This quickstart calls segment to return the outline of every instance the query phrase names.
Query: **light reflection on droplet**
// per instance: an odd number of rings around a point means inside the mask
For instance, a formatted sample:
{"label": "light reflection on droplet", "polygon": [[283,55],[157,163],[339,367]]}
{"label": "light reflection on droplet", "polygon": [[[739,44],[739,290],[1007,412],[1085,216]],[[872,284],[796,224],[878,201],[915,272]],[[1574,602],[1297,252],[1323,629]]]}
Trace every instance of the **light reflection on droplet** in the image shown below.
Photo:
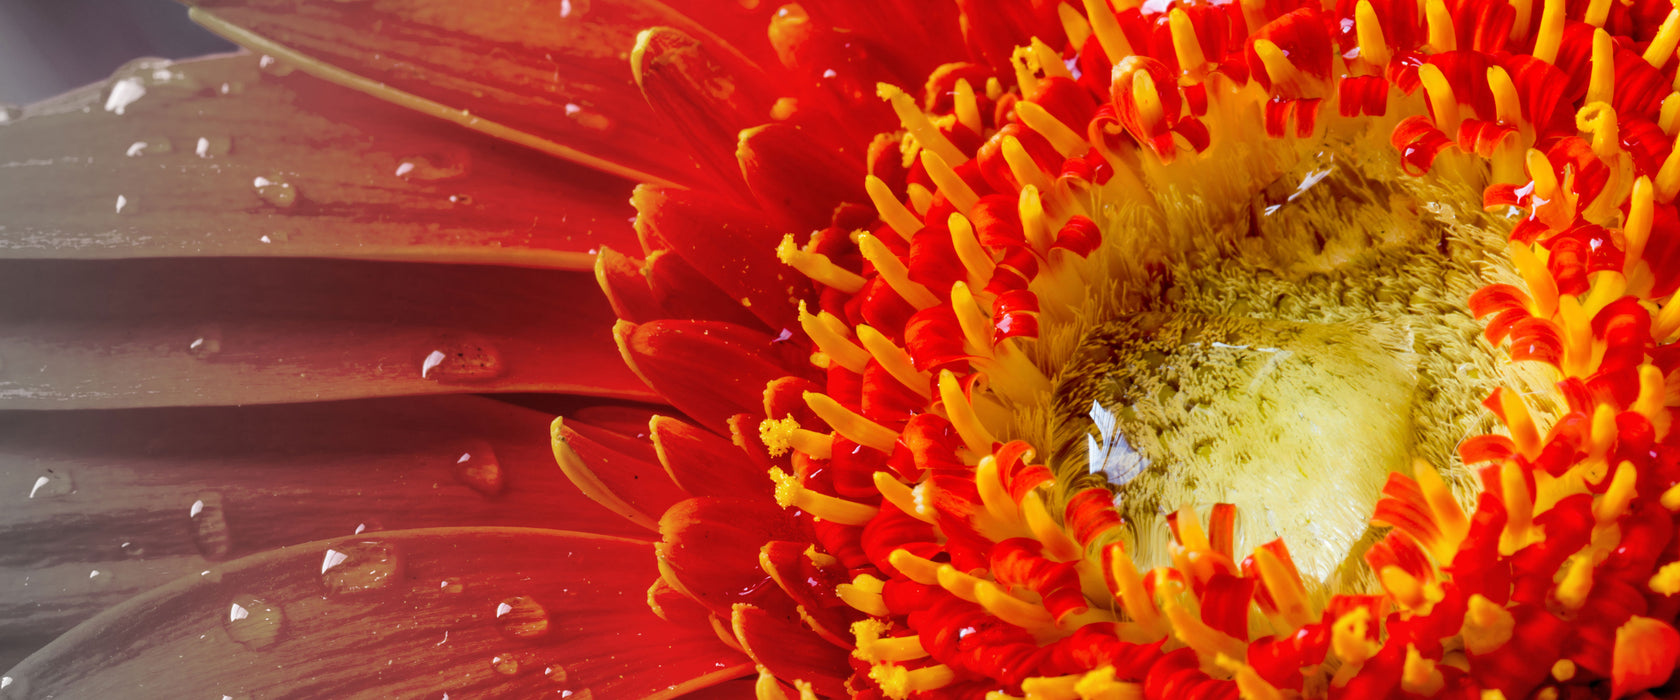
{"label": "light reflection on droplet", "polygon": [[189,515],[194,544],[206,559],[217,560],[227,557],[233,548],[233,540],[225,515],[222,496],[218,493],[208,492],[199,495],[189,509]]}
{"label": "light reflection on droplet", "polygon": [[517,596],[506,599],[499,603],[495,611],[497,626],[504,635],[519,639],[532,639],[542,637],[548,633],[550,625],[547,609],[535,600],[527,596]]}
{"label": "light reflection on droplet", "polygon": [[265,73],[279,77],[283,77],[289,75],[295,71],[295,67],[271,55],[264,55],[260,57],[258,64],[260,69]]}
{"label": "light reflection on droplet", "polygon": [[398,550],[393,544],[377,541],[364,541],[344,544],[326,550],[320,570],[323,585],[331,592],[341,594],[350,594],[376,590],[389,586],[400,574],[403,563]]}
{"label": "light reflection on droplet", "polygon": [[395,170],[395,175],[404,179],[430,182],[443,181],[459,178],[467,174],[469,167],[469,157],[465,152],[446,156],[412,156],[402,159]]}
{"label": "light reflection on droplet", "polygon": [[471,444],[465,445],[452,466],[452,473],[459,481],[486,496],[493,496],[499,494],[504,485],[502,469],[498,458],[488,442],[476,441]]}
{"label": "light reflection on droplet", "polygon": [[202,136],[197,139],[195,146],[195,154],[201,158],[214,158],[228,155],[232,149],[232,141],[230,137],[222,135]]}
{"label": "light reflection on droplet", "polygon": [[518,673],[520,666],[518,660],[511,655],[504,653],[492,657],[491,662],[491,666],[497,673],[510,676]]}
{"label": "light reflection on droplet", "polygon": [[220,353],[222,349],[222,334],[219,326],[212,325],[201,328],[192,341],[188,343],[188,351],[199,359],[209,359]]}
{"label": "light reflection on droplet", "polygon": [[29,499],[45,499],[69,495],[73,490],[73,483],[68,473],[49,469],[35,480],[29,493]]}
{"label": "light reflection on droplet", "polygon": [[114,211],[119,214],[124,213],[129,207],[130,202],[126,196],[122,195],[118,195],[115,201],[115,207]]}
{"label": "light reflection on droplet", "polygon": [[284,176],[277,174],[266,176],[258,176],[253,179],[253,188],[258,197],[269,204],[277,207],[286,208],[295,204],[298,196],[297,189]]}
{"label": "light reflection on droplet", "polygon": [[124,154],[128,157],[136,157],[167,154],[173,151],[173,143],[167,138],[154,138],[136,141],[130,144]]}
{"label": "light reflection on droplet", "polygon": [[488,380],[502,376],[506,369],[498,350],[482,339],[459,337],[446,339],[430,348],[421,363],[421,377],[444,382],[467,382]]}
{"label": "light reflection on droplet", "polygon": [[224,626],[232,640],[257,651],[271,646],[280,639],[285,623],[281,609],[253,596],[243,595],[235,598],[230,605],[227,615],[224,619]]}

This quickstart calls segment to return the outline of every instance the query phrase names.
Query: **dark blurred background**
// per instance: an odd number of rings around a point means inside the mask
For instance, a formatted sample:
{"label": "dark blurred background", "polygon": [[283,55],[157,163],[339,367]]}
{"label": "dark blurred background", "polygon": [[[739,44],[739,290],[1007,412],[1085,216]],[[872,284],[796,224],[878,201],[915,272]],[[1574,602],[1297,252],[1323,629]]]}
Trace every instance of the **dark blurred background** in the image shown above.
{"label": "dark blurred background", "polygon": [[117,67],[134,58],[149,56],[178,58],[232,50],[233,46],[188,21],[186,8],[171,0],[0,0],[0,103],[26,104],[107,77]]}

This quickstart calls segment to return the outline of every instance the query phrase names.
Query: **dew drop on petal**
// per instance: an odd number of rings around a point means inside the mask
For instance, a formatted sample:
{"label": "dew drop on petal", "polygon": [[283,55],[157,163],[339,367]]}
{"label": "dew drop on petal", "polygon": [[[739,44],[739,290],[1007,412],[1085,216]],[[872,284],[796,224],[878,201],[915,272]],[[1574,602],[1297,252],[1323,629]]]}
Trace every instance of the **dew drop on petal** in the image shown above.
{"label": "dew drop on petal", "polygon": [[16,105],[4,103],[0,103],[0,124],[4,124],[17,121],[21,119],[23,114],[22,108]]}
{"label": "dew drop on petal", "polygon": [[232,149],[231,137],[223,135],[216,136],[202,136],[197,139],[195,146],[195,154],[201,158],[214,158],[228,155]]}
{"label": "dew drop on petal", "polygon": [[37,476],[29,492],[29,499],[45,499],[63,496],[70,494],[74,488],[72,480],[67,472],[52,470],[47,471]]}
{"label": "dew drop on petal", "polygon": [[144,556],[146,552],[145,547],[139,543],[131,541],[124,541],[118,546],[123,554],[129,557],[136,558]]}
{"label": "dew drop on petal", "polygon": [[499,461],[490,444],[482,441],[475,441],[464,446],[452,465],[452,473],[457,480],[485,496],[494,496],[500,493],[504,485],[502,470]]}
{"label": "dew drop on petal", "polygon": [[447,156],[410,156],[399,161],[394,174],[404,179],[428,182],[443,181],[459,178],[467,174],[469,167],[469,155],[464,152]]}
{"label": "dew drop on petal", "polygon": [[489,380],[502,376],[506,369],[499,352],[487,342],[481,339],[458,337],[447,338],[428,349],[421,362],[421,377],[442,382],[468,382]]}
{"label": "dew drop on petal", "polygon": [[473,199],[470,195],[464,194],[457,194],[449,196],[449,201],[454,204],[466,206],[473,204]]}
{"label": "dew drop on petal", "polygon": [[272,174],[267,176],[259,176],[253,179],[253,188],[258,197],[267,203],[276,207],[285,208],[295,204],[298,196],[297,189],[280,174]]}
{"label": "dew drop on petal", "polygon": [[559,14],[562,19],[579,19],[590,10],[590,0],[562,0],[560,4],[560,10]]}
{"label": "dew drop on petal", "polygon": [[492,657],[491,662],[491,666],[497,673],[510,676],[518,673],[520,666],[519,661],[510,654],[503,653]]}
{"label": "dew drop on petal", "polygon": [[550,626],[548,612],[544,606],[528,596],[518,596],[505,599],[497,605],[495,612],[497,626],[505,636],[518,639],[535,639],[546,635]]}
{"label": "dew drop on petal", "polygon": [[115,213],[121,214],[127,211],[132,211],[130,206],[131,202],[125,195],[117,195],[115,202]]}
{"label": "dew drop on petal", "polygon": [[254,650],[266,648],[278,641],[284,630],[284,617],[281,609],[254,597],[243,595],[236,597],[230,605],[223,624],[227,632],[234,641]]}
{"label": "dew drop on petal", "polygon": [[147,91],[144,83],[139,77],[129,77],[113,82],[104,104],[104,110],[117,115],[122,115],[134,103],[145,96]]}
{"label": "dew drop on petal", "polygon": [[0,676],[0,700],[23,700],[27,697],[28,685],[22,677],[6,675],[8,676]]}
{"label": "dew drop on petal", "polygon": [[192,341],[188,343],[188,351],[199,359],[209,359],[219,354],[222,349],[222,334],[219,326],[212,325],[201,328]]}
{"label": "dew drop on petal", "polygon": [[278,77],[283,77],[291,74],[296,71],[295,67],[271,55],[264,55],[259,58],[258,64],[259,68],[265,73]]}
{"label": "dew drop on petal", "polygon": [[126,157],[135,157],[166,154],[173,151],[173,144],[168,138],[150,138],[132,142],[125,152]]}
{"label": "dew drop on petal", "polygon": [[340,545],[326,550],[320,572],[323,585],[332,593],[349,594],[378,590],[389,586],[401,573],[403,563],[398,549],[389,543],[377,541],[362,541]]}
{"label": "dew drop on petal", "polygon": [[451,578],[440,581],[440,591],[449,595],[456,595],[464,592],[464,585],[459,579]]}
{"label": "dew drop on petal", "polygon": [[612,120],[605,115],[575,103],[569,103],[564,106],[564,113],[580,125],[591,130],[603,132],[610,130],[613,126]]}
{"label": "dew drop on petal", "polygon": [[201,493],[189,508],[189,515],[194,543],[201,555],[208,559],[217,560],[225,558],[233,550],[233,540],[225,515],[222,495],[213,492]]}

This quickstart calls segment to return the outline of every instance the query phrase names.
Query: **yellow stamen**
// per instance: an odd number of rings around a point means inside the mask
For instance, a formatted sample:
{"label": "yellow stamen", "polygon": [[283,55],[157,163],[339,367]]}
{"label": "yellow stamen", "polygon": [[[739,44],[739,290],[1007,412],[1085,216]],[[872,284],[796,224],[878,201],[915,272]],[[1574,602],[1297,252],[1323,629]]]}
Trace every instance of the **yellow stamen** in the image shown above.
{"label": "yellow stamen", "polygon": [[903,666],[881,664],[871,667],[870,676],[881,688],[883,693],[894,700],[905,700],[911,693],[930,691],[945,687],[955,680],[955,673],[949,667],[942,664],[915,669],[908,669]]}
{"label": "yellow stamen", "polygon": [[1388,46],[1380,24],[1380,20],[1369,0],[1359,0],[1355,8],[1355,18],[1356,34],[1361,58],[1376,66],[1386,66],[1392,60],[1392,54]]}
{"label": "yellow stamen", "polygon": [[959,282],[954,284],[951,293],[951,303],[963,333],[967,349],[971,354],[986,355],[992,354],[991,335],[991,312],[980,305],[980,301],[975,297],[966,283]]}
{"label": "yellow stamen", "polygon": [[880,620],[866,619],[853,623],[851,628],[856,640],[856,648],[853,653],[854,657],[872,664],[909,661],[926,657],[928,653],[922,645],[917,635],[898,637],[887,637],[887,625]]}
{"label": "yellow stamen", "polygon": [[1077,49],[1082,48],[1092,34],[1091,26],[1079,12],[1073,6],[1066,4],[1057,5],[1058,17],[1069,40],[1069,44]]}
{"label": "yellow stamen", "polygon": [[1169,26],[1175,54],[1178,60],[1178,64],[1185,73],[1195,73],[1207,62],[1195,32],[1194,22],[1182,8],[1174,7],[1169,13]]}
{"label": "yellow stamen", "polygon": [[1469,525],[1467,517],[1454,497],[1450,488],[1431,464],[1419,458],[1414,463],[1414,476],[1438,527],[1442,533],[1442,537],[1431,550],[1431,554],[1439,561],[1451,561],[1459,545],[1468,534]]}
{"label": "yellow stamen", "polygon": [[1000,151],[1012,174],[1023,188],[1031,186],[1046,192],[1052,183],[1043,171],[1027,152],[1018,139],[1012,136],[1007,136],[1002,140]]}
{"label": "yellow stamen", "polygon": [[1111,666],[1104,666],[1084,674],[1074,688],[1076,695],[1082,700],[1143,700],[1143,689],[1140,683],[1120,682],[1115,679],[1115,669]]}
{"label": "yellow stamen", "polygon": [[1500,403],[1508,430],[1520,453],[1531,459],[1537,456],[1542,446],[1541,437],[1526,404],[1517,391],[1508,388],[1500,393]]}
{"label": "yellow stamen", "polygon": [[1278,609],[1279,614],[1289,627],[1287,632],[1292,633],[1303,626],[1316,620],[1316,615],[1310,606],[1303,582],[1291,572],[1275,554],[1266,548],[1255,548],[1253,556],[1262,580]]}
{"label": "yellow stamen", "polygon": [[1039,253],[1047,253],[1054,241],[1049,218],[1045,211],[1039,188],[1035,185],[1026,185],[1020,192],[1018,203],[1018,210],[1027,242]]}
{"label": "yellow stamen", "polygon": [[1610,0],[1591,0],[1583,17],[1583,21],[1596,27],[1602,27],[1607,18],[1610,7]]}
{"label": "yellow stamen", "polygon": [[941,402],[944,407],[946,416],[951,422],[968,449],[977,454],[989,454],[996,440],[979,421],[972,405],[964,394],[956,375],[948,370],[940,372],[938,384]]}
{"label": "yellow stamen", "polygon": [[1680,45],[1680,10],[1671,10],[1642,55],[1643,59],[1657,69],[1661,70],[1673,56]]}
{"label": "yellow stamen", "polygon": [[854,343],[848,338],[849,332],[843,321],[825,311],[815,315],[809,313],[805,302],[801,301],[799,307],[799,319],[802,328],[823,353],[846,369],[858,373],[863,372],[870,357],[868,351]]}
{"label": "yellow stamen", "polygon": [[1152,76],[1146,70],[1137,70],[1134,74],[1131,90],[1136,106],[1139,121],[1145,125],[1151,127],[1161,122],[1165,115],[1165,110],[1162,104]]}
{"label": "yellow stamen", "polygon": [[1040,493],[1036,490],[1027,493],[1022,503],[1022,511],[1029,531],[1042,543],[1044,555],[1062,561],[1075,561],[1083,557],[1083,548],[1064,531],[1053,519]]}
{"label": "yellow stamen", "polygon": [[1172,626],[1175,637],[1196,652],[1205,667],[1216,665],[1218,657],[1222,655],[1234,658],[1242,658],[1246,649],[1245,643],[1208,625],[1175,598],[1167,598],[1162,607],[1162,611]]}
{"label": "yellow stamen", "polygon": [[978,603],[978,595],[977,590],[982,580],[975,576],[958,570],[949,564],[939,564],[936,573],[936,578],[939,585],[954,596],[969,602]]}
{"label": "yellow stamen", "polygon": [[1299,72],[1282,49],[1269,40],[1259,39],[1254,42],[1253,47],[1276,90],[1276,86],[1302,86],[1305,82],[1305,76]]}
{"label": "yellow stamen", "polygon": [[1132,559],[1121,545],[1113,544],[1108,547],[1110,563],[1110,573],[1116,588],[1114,592],[1119,598],[1126,614],[1142,628],[1157,638],[1165,634],[1164,621],[1153,599],[1149,594],[1141,575]]}
{"label": "yellow stamen", "polygon": [[1568,659],[1560,659],[1552,665],[1550,672],[1551,677],[1560,682],[1566,682],[1574,677],[1577,669],[1576,664],[1572,661]]}
{"label": "yellow stamen", "polygon": [[1034,95],[1038,89],[1040,81],[1033,68],[1033,56],[1030,46],[1017,46],[1012,53],[1010,63],[1015,75],[1016,82],[1023,95]]}
{"label": "yellow stamen", "polygon": [[1405,692],[1426,696],[1433,696],[1444,686],[1444,678],[1433,660],[1425,658],[1417,651],[1414,645],[1408,644],[1406,658],[1402,672],[1401,687]]}
{"label": "yellow stamen", "polygon": [[1509,641],[1514,630],[1515,622],[1513,615],[1504,607],[1479,594],[1473,594],[1468,601],[1468,606],[1461,631],[1466,650],[1473,654],[1484,654],[1494,651]]}
{"label": "yellow stamen", "polygon": [[1024,601],[1011,595],[994,582],[982,580],[978,582],[975,589],[976,601],[981,607],[1006,622],[1028,630],[1038,629],[1054,625],[1055,621],[1049,612],[1041,606]]}
{"label": "yellow stamen", "polygon": [[1038,104],[1030,101],[1023,100],[1016,103],[1015,113],[1026,126],[1046,138],[1057,152],[1065,157],[1070,158],[1082,156],[1090,150],[1091,145],[1083,136],[1069,127]]}
{"label": "yellow stamen", "polygon": [[979,240],[968,218],[960,213],[953,213],[948,220],[948,227],[951,231],[953,246],[966,271],[968,284],[982,288],[988,283],[996,269],[996,265]]}
{"label": "yellow stamen", "polygon": [[871,356],[895,379],[925,399],[932,399],[931,385],[931,374],[915,369],[913,360],[907,351],[870,326],[861,324],[855,329],[858,339]]}
{"label": "yellow stamen", "polygon": [[867,194],[882,220],[906,242],[922,227],[920,219],[896,197],[886,183],[874,175],[866,176],[865,185]]}
{"label": "yellow stamen", "polygon": [[916,103],[915,99],[895,86],[881,82],[877,87],[878,96],[889,102],[902,125],[922,148],[935,151],[950,164],[956,166],[967,162],[969,158],[962,150],[957,148],[938,128]]}
{"label": "yellow stamen", "polygon": [[1591,556],[1583,552],[1570,557],[1566,564],[1563,578],[1556,586],[1554,594],[1560,606],[1568,611],[1578,610],[1584,603],[1593,586],[1593,562]]}
{"label": "yellow stamen", "polygon": [[1418,68],[1418,76],[1428,96],[1434,122],[1439,129],[1448,134],[1455,134],[1459,123],[1459,113],[1458,104],[1450,83],[1437,65],[1426,64]]}
{"label": "yellow stamen", "polygon": [[1502,66],[1492,66],[1487,71],[1487,76],[1494,99],[1496,110],[1496,119],[1503,125],[1515,126],[1523,124],[1521,99],[1507,71]]}
{"label": "yellow stamen", "polygon": [[1563,33],[1564,13],[1566,6],[1565,0],[1544,0],[1539,27],[1535,35],[1535,45],[1532,55],[1538,59],[1552,64],[1556,61]]}
{"label": "yellow stamen", "polygon": [[933,193],[920,183],[912,183],[907,186],[907,195],[913,212],[919,217],[926,214],[933,202]]}
{"label": "yellow stamen", "polygon": [[1500,553],[1505,556],[1509,556],[1530,543],[1533,536],[1533,497],[1526,484],[1521,471],[1523,468],[1514,460],[1506,460],[1500,470],[1501,487],[1508,515],[1506,527],[1501,536],[1499,547]]}
{"label": "yellow stamen", "polygon": [[[799,428],[796,418],[789,417],[781,419],[766,419],[760,423],[760,439],[772,456],[780,456],[785,454],[791,449],[818,459],[829,459],[832,455],[832,435]],[[663,462],[663,451],[655,434],[655,446],[660,452]]]}
{"label": "yellow stamen", "polygon": [[874,267],[880,278],[884,281],[907,302],[919,309],[924,309],[939,305],[939,299],[923,285],[910,279],[908,268],[881,240],[870,234],[864,233],[858,236],[857,242],[861,253]]}
{"label": "yellow stamen", "polygon": [[1452,17],[1442,0],[1426,0],[1425,11],[1427,26],[1428,45],[1437,53],[1447,52],[1456,50],[1456,31]]}
{"label": "yellow stamen", "polygon": [[934,512],[921,506],[914,490],[888,471],[878,471],[873,474],[873,483],[885,500],[904,512],[925,522],[934,523],[936,519]]}
{"label": "yellow stamen", "polygon": [[842,436],[859,444],[890,454],[896,445],[898,438],[898,432],[874,422],[852,411],[829,396],[818,392],[805,392],[803,397],[808,407]]}
{"label": "yellow stamen", "polygon": [[1371,617],[1371,611],[1365,607],[1358,607],[1339,617],[1332,625],[1332,650],[1346,665],[1359,666],[1380,648],[1368,638],[1368,634]]}
{"label": "yellow stamen", "polygon": [[770,673],[768,669],[761,665],[757,667],[758,673],[754,686],[755,694],[755,700],[791,700],[781,687],[774,675]]}
{"label": "yellow stamen", "polygon": [[1664,491],[1659,501],[1663,507],[1671,511],[1680,511],[1680,483]]}
{"label": "yellow stamen", "polygon": [[1659,344],[1664,344],[1673,340],[1677,330],[1680,330],[1680,294],[1670,296],[1670,300],[1663,304],[1652,324],[1652,337]]}
{"label": "yellow stamen", "polygon": [[1661,595],[1674,595],[1680,592],[1680,562],[1672,562],[1665,565],[1649,579],[1649,585],[1652,591]]}
{"label": "yellow stamen", "polygon": [[1060,54],[1045,43],[1041,38],[1034,36],[1030,42],[1029,49],[1039,71],[1043,73],[1045,77],[1059,77],[1072,80],[1073,76],[1061,58]]}
{"label": "yellow stamen", "polygon": [[954,85],[954,111],[958,122],[976,134],[982,133],[983,123],[979,110],[978,102],[972,85],[965,79],[959,79]]}
{"label": "yellow stamen", "polygon": [[911,580],[921,584],[930,586],[939,584],[938,572],[942,565],[913,554],[903,549],[894,549],[889,553],[888,562],[901,573]]}
{"label": "yellow stamen", "polygon": [[1624,276],[1632,278],[1634,270],[1642,259],[1643,249],[1648,241],[1653,220],[1654,200],[1653,186],[1649,178],[1641,175],[1634,183],[1629,200],[1629,214],[1623,229],[1625,244]]}
{"label": "yellow stamen", "polygon": [[974,477],[979,494],[987,513],[994,520],[1001,522],[1011,522],[1020,518],[1019,506],[1009,495],[1003,484],[996,459],[991,455],[986,455],[979,460]]}
{"label": "yellow stamen", "polygon": [[[1615,74],[1613,60],[1613,51],[1614,45],[1609,34],[1602,29],[1594,30],[1590,67],[1588,90],[1583,104],[1590,105],[1596,102],[1603,102],[1607,104],[1613,99]],[[1592,0],[1596,4],[1604,0]]]}
{"label": "yellow stamen", "polygon": [[804,487],[798,477],[791,475],[773,466],[768,474],[775,483],[775,499],[782,508],[796,507],[820,519],[842,524],[860,526],[868,523],[878,511],[876,507],[858,503],[821,493]]}
{"label": "yellow stamen", "polygon": [[1384,588],[1397,603],[1415,614],[1428,614],[1432,607],[1444,597],[1443,591],[1437,583],[1422,581],[1397,566],[1386,566],[1378,574]]}
{"label": "yellow stamen", "polygon": [[1607,490],[1594,505],[1595,520],[1602,524],[1612,524],[1625,513],[1636,495],[1636,485],[1637,471],[1630,461],[1622,461],[1617,467]]}
{"label": "yellow stamen", "polygon": [[1665,134],[1672,137],[1680,132],[1680,93],[1672,93],[1661,102],[1658,124]]}
{"label": "yellow stamen", "polygon": [[1607,102],[1592,102],[1578,110],[1576,118],[1577,130],[1590,135],[1590,142],[1596,155],[1608,161],[1622,152],[1617,140],[1619,131],[1615,111]]}
{"label": "yellow stamen", "polygon": [[[1557,310],[1559,292],[1554,278],[1529,246],[1513,242],[1508,247],[1508,256],[1525,282],[1531,298],[1530,313],[1541,318],[1550,318]],[[1549,165],[1545,172],[1550,174]]]}
{"label": "yellow stamen", "polygon": [[1083,0],[1085,15],[1088,19],[1102,49],[1111,62],[1117,63],[1123,58],[1134,54],[1114,12],[1106,0]]}
{"label": "yellow stamen", "polygon": [[1665,387],[1665,378],[1660,368],[1649,364],[1639,366],[1640,391],[1630,410],[1637,412],[1651,421],[1659,439],[1665,437],[1670,426],[1670,416],[1664,403]]}
{"label": "yellow stamen", "polygon": [[969,214],[978,202],[979,196],[945,161],[932,151],[923,149],[920,156],[922,164],[936,187],[960,213]]}
{"label": "yellow stamen", "polygon": [[[1566,295],[1559,298],[1558,326],[1562,336],[1564,354],[1563,363],[1563,370],[1566,376],[1586,376],[1592,373],[1593,332],[1590,318],[1581,303],[1573,296]],[[1524,455],[1533,458],[1537,453],[1531,454],[1525,451]]]}
{"label": "yellow stamen", "polygon": [[1677,133],[1673,147],[1675,148],[1662,164],[1653,183],[1655,187],[1654,198],[1658,201],[1666,203],[1671,201],[1675,198],[1676,192],[1680,192],[1680,133]]}
{"label": "yellow stamen", "polygon": [[842,583],[836,586],[836,592],[843,602],[866,614],[878,617],[889,617],[891,613],[884,603],[882,596],[884,582],[868,574],[860,574],[850,583]]}
{"label": "yellow stamen", "polygon": [[779,259],[814,281],[848,294],[854,294],[862,290],[866,282],[865,278],[835,265],[826,255],[802,250],[795,242],[794,235],[790,233],[784,236],[776,251]]}

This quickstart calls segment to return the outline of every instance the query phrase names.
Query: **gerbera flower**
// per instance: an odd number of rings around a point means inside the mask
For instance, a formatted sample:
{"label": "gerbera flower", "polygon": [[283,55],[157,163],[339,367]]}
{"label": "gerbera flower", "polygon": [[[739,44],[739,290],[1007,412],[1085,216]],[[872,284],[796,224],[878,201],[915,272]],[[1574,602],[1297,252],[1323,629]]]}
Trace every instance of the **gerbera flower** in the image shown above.
{"label": "gerbera flower", "polygon": [[[20,256],[166,259],[16,263],[14,299],[40,286],[73,287],[1,349],[14,401],[78,408],[274,403],[272,408],[21,415],[17,451],[42,456],[10,538],[42,543],[15,564],[54,586],[120,553],[61,545],[174,527],[194,550],[170,574],[229,559],[104,611],[29,657],[3,681],[13,695],[402,694],[473,691],[626,697],[707,693],[789,697],[1624,697],[1661,691],[1675,670],[1680,472],[1670,435],[1669,342],[1680,329],[1675,79],[1680,9],[1640,2],[1113,3],[1071,2],[684,7],[598,2],[490,9],[426,3],[217,3],[197,18],[256,53],[193,64],[133,66],[101,89],[38,106],[0,132],[17,198],[75,200],[5,229]],[[566,414],[552,424],[553,453],[574,492],[524,461],[541,414],[488,399],[444,398],[288,404],[351,397],[535,391],[666,401],[669,412],[522,400]],[[570,268],[592,262],[630,375],[598,354],[608,347]],[[633,239],[610,203],[618,179],[589,183],[532,151],[636,181]],[[106,602],[97,592],[62,587],[56,610],[18,625],[53,632]],[[436,443],[437,473],[413,481],[385,445]],[[385,262],[193,260],[269,254]],[[118,288],[135,311],[93,315]],[[155,176],[195,170],[227,191]],[[236,477],[206,465],[252,453]],[[93,179],[101,157],[136,172]],[[589,217],[562,235],[542,221]],[[101,509],[94,487],[125,482]],[[266,515],[242,490],[268,490]]]}

